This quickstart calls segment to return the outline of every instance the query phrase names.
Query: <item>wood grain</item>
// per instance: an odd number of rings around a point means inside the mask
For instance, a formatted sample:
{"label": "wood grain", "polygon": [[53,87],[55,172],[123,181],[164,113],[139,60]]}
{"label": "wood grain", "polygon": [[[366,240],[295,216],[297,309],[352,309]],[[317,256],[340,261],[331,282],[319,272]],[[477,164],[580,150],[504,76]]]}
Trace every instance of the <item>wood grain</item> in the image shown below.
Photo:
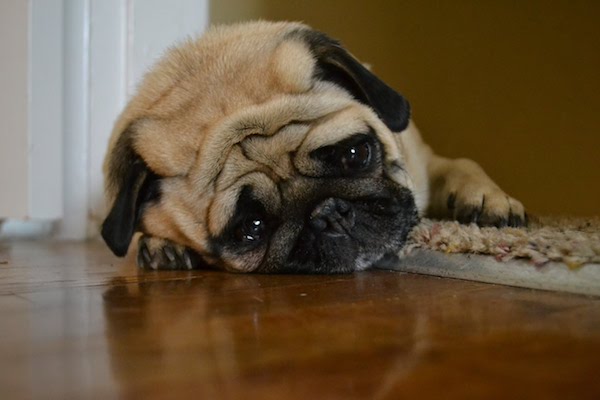
{"label": "wood grain", "polygon": [[137,270],[128,259],[122,262],[112,257],[100,243],[76,244],[0,243],[0,282],[0,389],[2,399],[57,398],[103,398],[301,399],[494,398],[600,398],[600,381],[596,376],[600,366],[600,301],[596,298],[499,286],[386,271],[369,271],[352,275],[322,276],[237,275],[215,271],[151,272]]}

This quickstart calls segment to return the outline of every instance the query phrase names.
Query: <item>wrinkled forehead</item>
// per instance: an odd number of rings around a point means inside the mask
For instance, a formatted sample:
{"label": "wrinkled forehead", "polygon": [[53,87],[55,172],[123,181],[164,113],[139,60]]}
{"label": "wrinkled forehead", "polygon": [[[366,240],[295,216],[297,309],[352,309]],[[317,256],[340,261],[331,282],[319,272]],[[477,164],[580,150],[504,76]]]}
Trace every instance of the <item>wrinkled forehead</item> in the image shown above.
{"label": "wrinkled forehead", "polygon": [[[321,146],[335,143],[358,133],[366,133],[367,129],[372,129],[386,148],[386,155],[396,160],[400,155],[395,149],[393,135],[370,108],[352,99],[347,93],[328,84],[323,84],[326,88],[322,93],[316,92],[300,95],[282,96],[272,101],[249,107],[231,115],[206,133],[206,138],[199,149],[194,165],[190,170],[189,176],[195,187],[205,187],[214,185],[226,164],[239,164],[235,162],[228,162],[234,148],[250,140],[256,148],[257,142],[262,143],[263,152],[287,151],[301,154]],[[272,168],[278,167],[275,162]]]}

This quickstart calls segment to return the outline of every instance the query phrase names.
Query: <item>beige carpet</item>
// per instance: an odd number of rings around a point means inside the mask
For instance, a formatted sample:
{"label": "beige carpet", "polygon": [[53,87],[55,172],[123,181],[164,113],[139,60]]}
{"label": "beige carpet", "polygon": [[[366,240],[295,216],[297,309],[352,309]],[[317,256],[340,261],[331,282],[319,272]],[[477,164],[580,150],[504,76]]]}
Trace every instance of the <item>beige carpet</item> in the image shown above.
{"label": "beige carpet", "polygon": [[480,228],[475,225],[463,225],[450,221],[438,221],[425,219],[412,233],[410,240],[397,261],[383,263],[382,267],[405,271],[541,289],[556,290],[600,296],[600,218],[543,218],[531,218],[529,228]]}

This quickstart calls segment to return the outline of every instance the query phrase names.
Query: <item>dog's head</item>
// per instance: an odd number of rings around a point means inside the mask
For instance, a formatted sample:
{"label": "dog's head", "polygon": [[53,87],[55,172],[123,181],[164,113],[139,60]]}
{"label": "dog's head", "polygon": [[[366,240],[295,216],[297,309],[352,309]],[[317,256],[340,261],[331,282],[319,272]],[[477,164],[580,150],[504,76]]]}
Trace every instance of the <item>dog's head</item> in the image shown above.
{"label": "dog's head", "polygon": [[409,123],[409,106],[406,100],[369,71],[334,40],[301,24],[259,22],[212,29],[201,38],[174,48],[150,71],[116,123],[105,163],[106,193],[111,210],[103,225],[103,237],[116,255],[124,256],[136,230],[175,242],[195,250],[209,263],[237,272],[348,272],[366,268],[386,254],[399,250],[418,218],[410,179],[406,174],[399,136]]}

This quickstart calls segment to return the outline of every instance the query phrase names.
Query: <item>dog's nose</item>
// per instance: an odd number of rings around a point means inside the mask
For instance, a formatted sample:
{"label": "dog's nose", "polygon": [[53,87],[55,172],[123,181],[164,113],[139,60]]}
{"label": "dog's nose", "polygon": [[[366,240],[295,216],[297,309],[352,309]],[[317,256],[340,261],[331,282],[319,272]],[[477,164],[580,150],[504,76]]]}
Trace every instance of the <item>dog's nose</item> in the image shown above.
{"label": "dog's nose", "polygon": [[334,236],[347,235],[354,225],[355,219],[355,214],[353,208],[344,200],[336,198],[328,198],[317,205],[311,213],[309,219],[309,224],[314,232]]}

